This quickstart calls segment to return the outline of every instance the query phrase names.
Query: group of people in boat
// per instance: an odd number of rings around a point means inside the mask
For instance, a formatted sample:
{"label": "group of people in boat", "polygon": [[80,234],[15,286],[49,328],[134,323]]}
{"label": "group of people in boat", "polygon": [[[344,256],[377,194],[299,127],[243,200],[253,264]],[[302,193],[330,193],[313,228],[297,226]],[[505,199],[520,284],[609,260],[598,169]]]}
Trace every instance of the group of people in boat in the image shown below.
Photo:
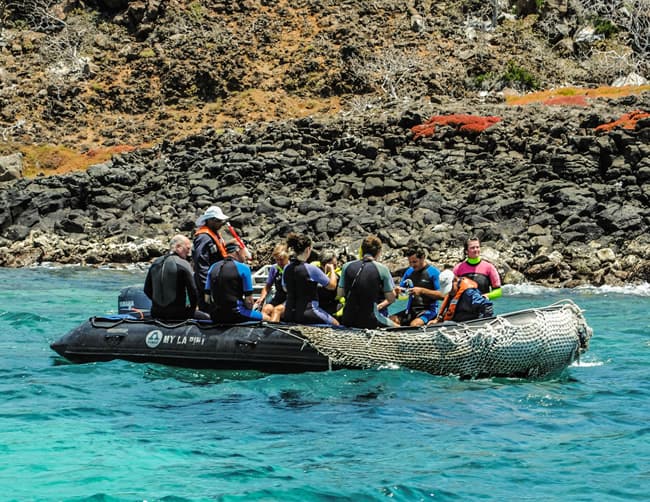
{"label": "group of people in boat", "polygon": [[[290,232],[285,242],[277,244],[271,253],[274,261],[259,297],[255,300],[252,272],[247,263],[251,257],[246,245],[228,222],[228,218],[218,206],[211,206],[197,220],[193,243],[187,236],[179,234],[171,238],[169,252],[155,260],[150,267],[145,280],[144,292],[152,300],[151,317],[168,320],[209,319],[216,323],[233,324],[250,321],[282,322],[367,328],[427,325],[447,321],[462,321],[493,316],[493,300],[501,296],[501,281],[495,266],[480,257],[480,241],[476,238],[467,239],[465,247],[466,258],[450,270],[441,271],[426,260],[426,251],[415,243],[404,252],[408,266],[397,285],[388,267],[380,262],[382,243],[377,236],[369,235],[362,241],[358,259],[349,261],[339,267],[337,254],[326,250],[315,261],[311,238],[305,235]],[[388,306],[405,295],[408,301],[399,313],[389,315]]]}

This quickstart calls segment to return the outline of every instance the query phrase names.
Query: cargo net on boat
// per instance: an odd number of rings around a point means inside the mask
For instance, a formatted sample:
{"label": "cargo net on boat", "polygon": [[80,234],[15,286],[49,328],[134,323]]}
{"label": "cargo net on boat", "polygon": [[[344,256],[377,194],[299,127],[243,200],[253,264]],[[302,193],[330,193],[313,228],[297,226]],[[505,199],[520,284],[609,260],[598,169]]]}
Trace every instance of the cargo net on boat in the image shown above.
{"label": "cargo net on boat", "polygon": [[472,378],[495,376],[510,376],[534,378],[560,371],[577,359],[581,351],[586,350],[592,334],[578,306],[568,299],[547,307],[510,313],[486,320],[463,323],[446,323],[422,328],[358,330],[300,326],[299,331],[306,340],[335,364],[356,367],[375,367],[393,364],[439,375],[455,375]]}

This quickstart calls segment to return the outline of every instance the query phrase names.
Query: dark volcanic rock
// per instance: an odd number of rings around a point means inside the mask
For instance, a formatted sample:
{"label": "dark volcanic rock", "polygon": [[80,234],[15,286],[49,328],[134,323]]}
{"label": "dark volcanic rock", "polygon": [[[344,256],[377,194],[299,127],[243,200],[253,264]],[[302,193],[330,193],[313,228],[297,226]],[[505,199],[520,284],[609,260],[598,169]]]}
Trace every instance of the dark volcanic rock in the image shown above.
{"label": "dark volcanic rock", "polygon": [[[434,264],[450,267],[462,257],[462,242],[472,234],[482,238],[485,257],[494,261],[508,280],[537,282],[558,286],[590,282],[596,284],[647,280],[650,256],[646,242],[650,222],[648,149],[643,136],[647,125],[634,131],[616,130],[606,136],[576,124],[591,123],[594,110],[572,111],[563,122],[556,112],[499,107],[482,109],[481,114],[503,116],[497,131],[489,130],[473,138],[448,128],[433,136],[413,141],[409,130],[390,120],[381,119],[358,122],[301,120],[259,125],[239,133],[216,135],[211,131],[152,149],[124,154],[81,173],[5,183],[1,192],[0,219],[0,265],[18,266],[45,261],[94,263],[145,261],[163,252],[171,235],[178,232],[192,233],[195,218],[209,205],[218,204],[258,254],[258,265],[266,261],[271,248],[291,231],[303,232],[313,237],[317,248],[334,248],[353,255],[364,235],[375,232],[385,243],[383,259],[396,268],[405,266],[401,251],[414,238],[427,248]],[[625,109],[619,102],[604,103],[609,109]],[[645,96],[640,104],[650,108],[650,96]],[[528,138],[522,131],[536,131]]]}

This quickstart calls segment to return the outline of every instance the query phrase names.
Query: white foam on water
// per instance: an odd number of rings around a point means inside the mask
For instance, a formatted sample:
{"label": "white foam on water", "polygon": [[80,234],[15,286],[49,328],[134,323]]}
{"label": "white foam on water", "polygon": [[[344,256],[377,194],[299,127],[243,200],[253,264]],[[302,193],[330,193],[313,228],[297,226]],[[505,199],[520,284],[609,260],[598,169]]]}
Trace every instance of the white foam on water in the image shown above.
{"label": "white foam on water", "polygon": [[602,361],[575,361],[569,366],[574,367],[594,367],[603,366],[605,363]]}
{"label": "white foam on water", "polygon": [[606,285],[597,287],[593,286],[582,286],[575,288],[575,291],[582,294],[591,295],[600,295],[617,294],[650,297],[650,283],[645,282],[637,285],[611,286]]}
{"label": "white foam on water", "polygon": [[397,364],[393,363],[392,363],[386,363],[378,366],[378,369],[387,370],[398,370],[402,368]]}
{"label": "white foam on water", "polygon": [[572,295],[597,296],[604,296],[612,294],[630,295],[637,296],[650,297],[650,283],[645,282],[640,284],[617,286],[593,286],[587,285],[574,288],[553,288],[527,283],[512,285],[507,284],[503,286],[504,295],[513,296],[540,296],[552,293],[565,292]]}

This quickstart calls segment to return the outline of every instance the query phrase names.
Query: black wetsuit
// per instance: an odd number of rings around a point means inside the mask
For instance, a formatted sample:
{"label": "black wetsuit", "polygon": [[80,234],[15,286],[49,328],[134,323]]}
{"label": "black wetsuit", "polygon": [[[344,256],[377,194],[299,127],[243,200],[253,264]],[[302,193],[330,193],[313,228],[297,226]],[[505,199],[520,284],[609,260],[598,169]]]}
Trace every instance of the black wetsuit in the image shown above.
{"label": "black wetsuit", "polygon": [[333,317],[321,308],[318,301],[318,285],[325,286],[329,283],[329,278],[315,265],[293,259],[285,268],[283,274],[283,285],[287,293],[285,307],[284,320],[288,322],[294,322],[306,324],[330,324],[334,322]]}
{"label": "black wetsuit", "polygon": [[249,321],[262,321],[262,314],[245,306],[244,298],[252,295],[253,291],[251,274],[248,266],[234,260],[229,256],[223,260],[219,261],[209,268],[206,289],[210,292],[213,304],[208,309],[213,322],[226,323],[237,323]]}
{"label": "black wetsuit", "polygon": [[151,315],[155,318],[174,320],[191,318],[197,305],[198,295],[190,265],[186,260],[175,254],[171,253],[156,259],[149,269],[145,281],[144,292],[152,300]]}
{"label": "black wetsuit", "polygon": [[[384,325],[375,313],[375,306],[383,301],[385,297],[385,293],[393,290],[392,278],[387,268],[371,259],[365,258],[361,260],[357,260],[347,263],[344,267],[339,285],[345,292],[345,305],[342,318],[342,324],[349,327],[368,328],[374,328]],[[387,314],[383,311],[382,315]]]}

